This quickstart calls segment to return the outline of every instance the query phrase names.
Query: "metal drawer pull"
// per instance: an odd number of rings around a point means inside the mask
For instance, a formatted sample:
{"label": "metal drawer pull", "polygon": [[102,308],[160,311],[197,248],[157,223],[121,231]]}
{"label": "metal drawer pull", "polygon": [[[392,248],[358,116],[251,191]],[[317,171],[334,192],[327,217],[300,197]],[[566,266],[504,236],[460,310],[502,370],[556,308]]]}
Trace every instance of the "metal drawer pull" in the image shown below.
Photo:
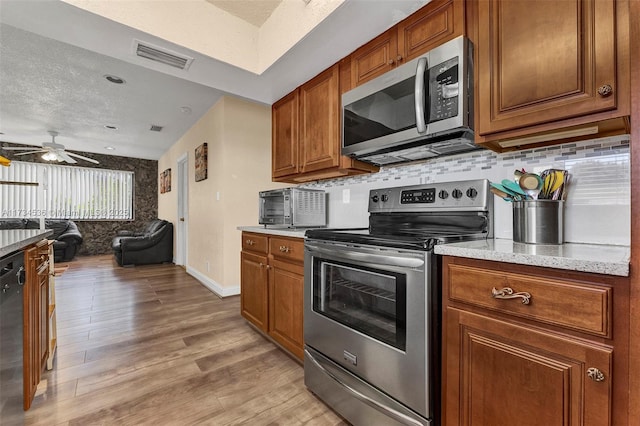
{"label": "metal drawer pull", "polygon": [[508,287],[498,290],[494,287],[492,290],[492,297],[495,299],[513,299],[522,298],[522,304],[528,305],[530,302],[531,294],[527,292],[514,292],[514,290]]}
{"label": "metal drawer pull", "polygon": [[290,250],[290,248],[286,246],[280,246],[279,249],[282,252],[288,253]]}
{"label": "metal drawer pull", "polygon": [[596,382],[601,382],[605,380],[605,376],[604,375],[599,369],[592,367],[587,369],[587,376],[591,379]]}
{"label": "metal drawer pull", "polygon": [[251,246],[255,244],[256,243],[252,240],[248,239],[246,240],[246,244]]}

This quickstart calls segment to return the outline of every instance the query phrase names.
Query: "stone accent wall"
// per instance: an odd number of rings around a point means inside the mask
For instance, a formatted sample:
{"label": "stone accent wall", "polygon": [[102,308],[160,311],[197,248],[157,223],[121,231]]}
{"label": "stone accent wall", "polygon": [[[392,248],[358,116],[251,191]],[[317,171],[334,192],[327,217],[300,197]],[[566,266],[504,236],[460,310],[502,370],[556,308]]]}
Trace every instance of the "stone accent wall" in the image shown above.
{"label": "stone accent wall", "polygon": [[[142,230],[147,222],[158,217],[157,207],[158,203],[158,161],[73,151],[75,153],[97,160],[100,164],[95,164],[81,160],[75,166],[116,170],[134,171],[134,221],[90,221],[74,220],[83,236],[84,241],[78,255],[86,255],[107,254],[111,253],[111,242],[118,230]],[[36,154],[16,156],[16,151],[3,150],[2,146],[25,146],[2,142],[0,146],[0,154],[10,160],[43,163],[48,163],[40,158],[41,154]],[[70,164],[60,163],[66,165]]]}

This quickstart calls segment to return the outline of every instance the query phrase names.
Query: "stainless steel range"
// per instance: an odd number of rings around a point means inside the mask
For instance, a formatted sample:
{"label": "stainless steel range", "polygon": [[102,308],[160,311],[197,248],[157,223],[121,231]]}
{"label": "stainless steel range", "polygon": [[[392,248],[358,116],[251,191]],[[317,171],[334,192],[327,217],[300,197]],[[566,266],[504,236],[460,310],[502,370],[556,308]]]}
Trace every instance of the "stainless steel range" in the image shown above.
{"label": "stainless steel range", "polygon": [[369,229],[320,229],[307,231],[305,243],[305,283],[304,296],[305,384],[314,393],[354,425],[439,425],[441,293],[439,258],[432,252],[435,244],[493,237],[493,199],[487,179],[380,189],[369,191]]}

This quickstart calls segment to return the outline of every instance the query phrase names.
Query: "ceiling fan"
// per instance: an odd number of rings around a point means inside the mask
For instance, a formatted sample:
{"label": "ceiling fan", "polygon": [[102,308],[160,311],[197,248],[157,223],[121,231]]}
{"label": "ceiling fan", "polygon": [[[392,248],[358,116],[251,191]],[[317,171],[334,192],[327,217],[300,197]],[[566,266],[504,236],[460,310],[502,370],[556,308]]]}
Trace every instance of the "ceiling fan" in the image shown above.
{"label": "ceiling fan", "polygon": [[15,153],[16,156],[39,153],[43,153],[42,158],[47,161],[56,161],[60,162],[63,161],[67,163],[75,164],[77,161],[73,157],[81,159],[96,164],[100,163],[96,160],[77,154],[71,152],[65,151],[65,146],[61,144],[55,143],[55,137],[58,136],[58,132],[52,131],[48,131],[52,138],[52,142],[43,142],[41,148],[32,146],[24,147],[3,147],[4,150],[11,151],[22,151],[26,150],[27,152]]}

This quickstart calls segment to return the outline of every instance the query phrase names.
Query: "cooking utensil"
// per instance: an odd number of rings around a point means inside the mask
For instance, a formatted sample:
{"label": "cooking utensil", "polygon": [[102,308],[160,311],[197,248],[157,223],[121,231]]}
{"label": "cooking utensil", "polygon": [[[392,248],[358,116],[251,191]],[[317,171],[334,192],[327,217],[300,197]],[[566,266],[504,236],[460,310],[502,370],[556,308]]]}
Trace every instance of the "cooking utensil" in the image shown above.
{"label": "cooking utensil", "polygon": [[521,195],[510,190],[501,184],[499,183],[490,182],[490,185],[494,188],[506,194],[510,197],[512,201],[516,201],[521,200],[523,199],[522,195]]}
{"label": "cooking utensil", "polygon": [[526,199],[527,199],[528,195],[521,189],[519,185],[515,183],[515,182],[508,179],[503,179],[501,183],[506,188],[512,192],[521,196],[521,198]]}
{"label": "cooking utensil", "polygon": [[506,201],[511,202],[513,201],[513,197],[507,193],[502,191],[501,190],[491,186],[490,190],[493,194],[501,198]]}
{"label": "cooking utensil", "polygon": [[532,199],[537,199],[543,185],[542,179],[537,174],[533,173],[525,173],[520,175],[518,182],[518,184],[523,191]]}
{"label": "cooking utensil", "polygon": [[541,176],[544,176],[543,181],[543,185],[538,198],[543,199],[551,199],[554,191],[558,190],[563,183],[565,174],[566,171],[562,170],[552,169],[548,169],[541,173]]}

